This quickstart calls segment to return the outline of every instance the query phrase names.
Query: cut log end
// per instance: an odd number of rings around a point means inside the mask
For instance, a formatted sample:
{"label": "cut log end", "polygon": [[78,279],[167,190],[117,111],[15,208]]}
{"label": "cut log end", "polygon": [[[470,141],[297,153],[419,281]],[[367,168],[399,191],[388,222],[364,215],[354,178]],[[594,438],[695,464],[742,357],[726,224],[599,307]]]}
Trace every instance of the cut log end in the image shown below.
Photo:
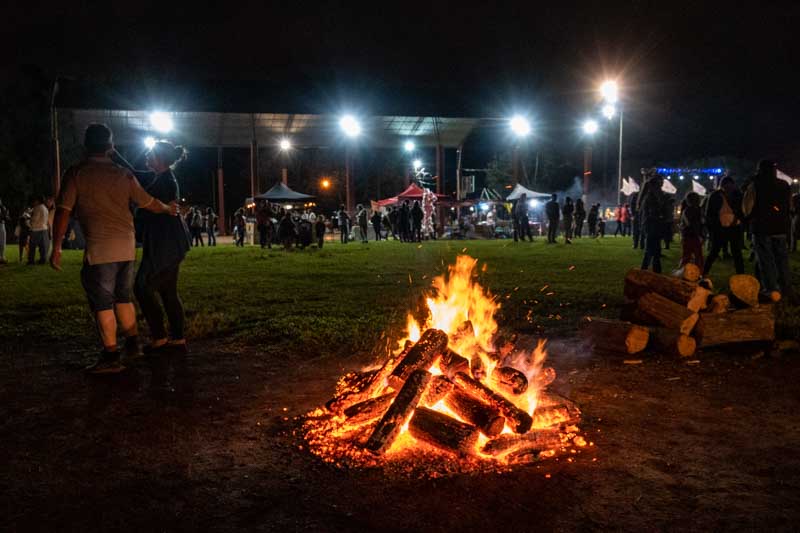
{"label": "cut log end", "polygon": [[758,306],[758,297],[760,289],[760,283],[755,277],[748,275],[739,274],[729,277],[729,288],[733,301],[741,306],[748,307],[754,307]]}
{"label": "cut log end", "polygon": [[692,263],[688,263],[678,270],[674,272],[675,276],[689,282],[698,282],[702,276],[702,272],[700,268],[696,265]]}
{"label": "cut log end", "polygon": [[727,295],[723,294],[719,294],[711,297],[711,304],[709,307],[709,313],[714,314],[718,314],[727,312],[731,305],[730,299]]}
{"label": "cut log end", "polygon": [[623,321],[598,318],[593,318],[582,325],[584,334],[588,337],[595,351],[603,353],[610,353],[633,354],[640,352],[646,348],[649,338],[649,331],[646,327]]}

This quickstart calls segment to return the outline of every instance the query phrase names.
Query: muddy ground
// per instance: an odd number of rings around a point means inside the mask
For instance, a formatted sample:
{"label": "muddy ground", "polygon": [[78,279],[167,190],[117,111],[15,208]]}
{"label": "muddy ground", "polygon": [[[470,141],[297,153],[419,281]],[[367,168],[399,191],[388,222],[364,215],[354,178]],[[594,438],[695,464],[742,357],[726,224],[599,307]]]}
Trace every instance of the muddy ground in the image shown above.
{"label": "muddy ground", "polygon": [[800,355],[763,355],[756,352],[702,354],[695,365],[670,358],[645,357],[641,365],[624,364],[622,359],[588,355],[569,340],[553,344],[550,361],[560,374],[554,388],[578,401],[584,411],[583,432],[595,445],[571,462],[550,460],[500,473],[454,475],[437,479],[404,476],[380,470],[340,470],[307,452],[297,434],[300,416],[329,398],[338,375],[362,361],[272,360],[252,349],[238,349],[219,342],[195,343],[187,359],[171,358],[155,363],[142,362],[121,376],[87,379],[80,370],[87,357],[79,352],[23,348],[6,351],[0,371],[0,437],[3,459],[0,463],[0,529],[11,531],[209,531],[398,531],[402,530],[511,531],[595,529],[675,530],[792,529],[800,517]]}

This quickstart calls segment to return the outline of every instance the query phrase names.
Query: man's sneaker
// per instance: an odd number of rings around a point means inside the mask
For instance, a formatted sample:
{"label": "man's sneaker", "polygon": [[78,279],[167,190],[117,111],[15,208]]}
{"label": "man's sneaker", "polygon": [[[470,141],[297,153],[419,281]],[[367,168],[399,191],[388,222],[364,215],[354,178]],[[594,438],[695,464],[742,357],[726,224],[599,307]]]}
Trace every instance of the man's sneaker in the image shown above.
{"label": "man's sneaker", "polygon": [[118,373],[126,369],[122,364],[120,358],[119,353],[103,351],[95,363],[85,369],[87,373],[96,374]]}

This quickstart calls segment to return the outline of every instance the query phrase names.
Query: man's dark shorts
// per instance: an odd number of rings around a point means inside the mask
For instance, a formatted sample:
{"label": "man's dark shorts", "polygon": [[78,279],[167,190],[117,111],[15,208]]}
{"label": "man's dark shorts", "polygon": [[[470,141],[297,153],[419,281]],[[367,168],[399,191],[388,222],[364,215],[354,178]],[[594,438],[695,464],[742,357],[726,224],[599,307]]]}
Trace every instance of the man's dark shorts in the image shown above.
{"label": "man's dark shorts", "polygon": [[132,289],[134,277],[134,261],[126,261],[94,265],[84,264],[81,271],[81,281],[87,295],[91,310],[95,312],[113,309],[114,303],[130,303],[132,299]]}

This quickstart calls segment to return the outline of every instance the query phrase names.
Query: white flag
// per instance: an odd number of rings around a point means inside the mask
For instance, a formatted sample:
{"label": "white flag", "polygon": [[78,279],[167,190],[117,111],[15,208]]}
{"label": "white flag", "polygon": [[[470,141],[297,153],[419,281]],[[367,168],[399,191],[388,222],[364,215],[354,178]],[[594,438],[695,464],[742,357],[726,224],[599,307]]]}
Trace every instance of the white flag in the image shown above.
{"label": "white flag", "polygon": [[793,179],[781,171],[777,169],[777,177],[782,180],[786,182],[791,186],[793,183]]}
{"label": "white flag", "polygon": [[662,188],[661,188],[663,192],[671,194],[676,194],[677,190],[673,184],[668,180],[664,180],[663,183]]}
{"label": "white flag", "polygon": [[633,192],[638,192],[640,191],[640,187],[636,181],[629,177],[628,181],[630,185]]}
{"label": "white flag", "polygon": [[695,180],[693,180],[692,184],[693,192],[694,192],[702,196],[706,195],[707,193],[707,189],[701,184]]}

